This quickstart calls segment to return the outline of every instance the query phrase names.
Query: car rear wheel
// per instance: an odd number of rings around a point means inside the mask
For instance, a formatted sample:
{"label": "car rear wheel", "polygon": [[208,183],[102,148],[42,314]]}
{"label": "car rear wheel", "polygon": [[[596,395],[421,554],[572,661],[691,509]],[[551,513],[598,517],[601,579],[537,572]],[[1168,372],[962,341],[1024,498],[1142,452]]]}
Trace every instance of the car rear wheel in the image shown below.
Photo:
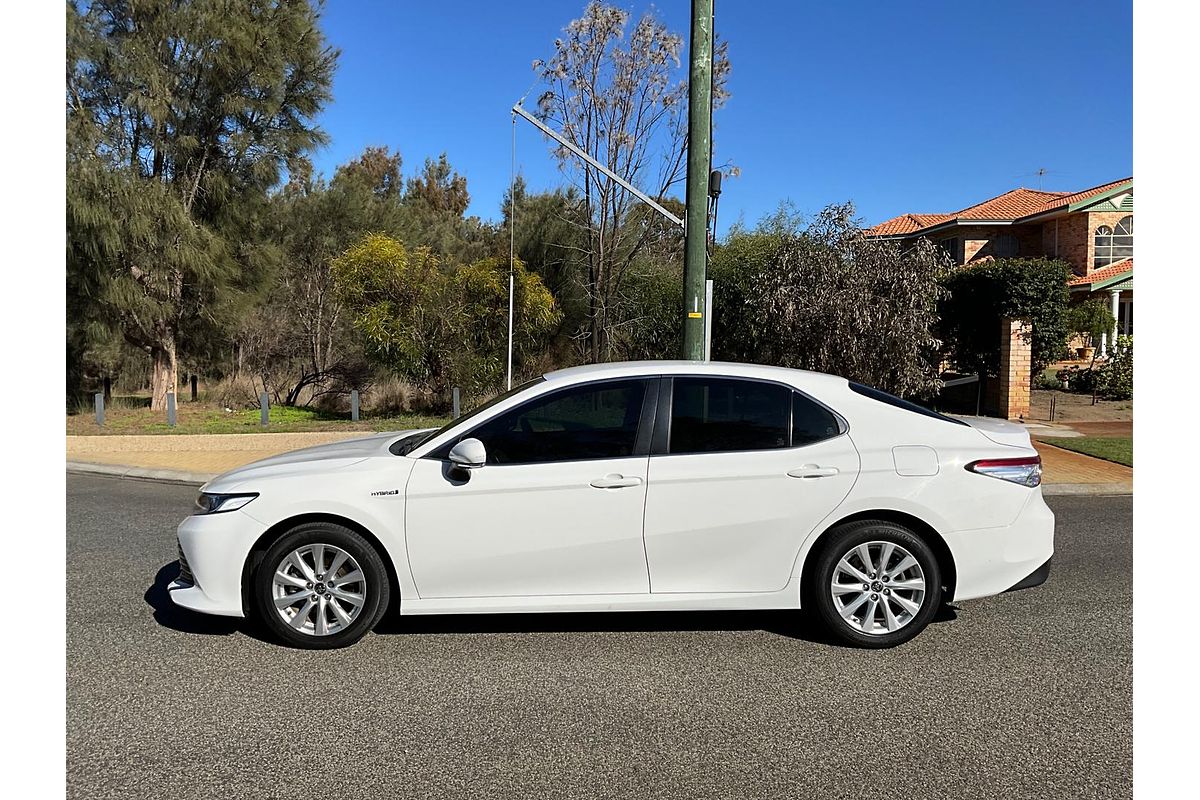
{"label": "car rear wheel", "polygon": [[820,621],[833,636],[846,643],[865,648],[887,648],[908,641],[921,632],[933,617],[941,601],[941,575],[936,558],[927,544],[909,529],[894,523],[882,521],[860,521],[843,526],[830,534],[831,538],[818,559],[807,595]]}
{"label": "car rear wheel", "polygon": [[318,522],[301,524],[280,538],[266,553],[255,576],[254,595],[257,615],[270,632],[287,644],[308,649],[334,649],[355,643],[376,625],[388,605],[389,587],[385,568],[375,548],[354,530],[333,523]]}

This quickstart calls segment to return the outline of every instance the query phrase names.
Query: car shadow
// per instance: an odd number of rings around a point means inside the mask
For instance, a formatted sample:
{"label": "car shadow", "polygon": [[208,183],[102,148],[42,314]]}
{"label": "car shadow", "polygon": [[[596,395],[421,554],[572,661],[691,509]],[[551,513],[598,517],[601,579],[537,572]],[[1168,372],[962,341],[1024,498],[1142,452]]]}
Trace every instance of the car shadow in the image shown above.
{"label": "car shadow", "polygon": [[[450,614],[399,616],[393,610],[376,626],[375,633],[385,635],[416,634],[436,635],[548,633],[620,633],[761,631],[783,637],[831,646],[846,647],[844,643],[830,636],[806,614],[786,609],[774,610],[702,611],[576,612],[481,614]],[[225,636],[240,632],[260,640],[276,643],[248,619],[207,615],[179,607],[171,601],[167,587],[179,574],[178,560],[159,568],[153,583],[144,596],[156,622],[166,628],[190,634]],[[957,607],[944,603],[932,620],[933,625],[957,619]]]}
{"label": "car shadow", "polygon": [[[407,634],[503,634],[526,633],[605,633],[761,631],[783,637],[831,646],[848,647],[845,643],[831,636],[808,615],[792,610],[595,612],[531,613],[389,616],[378,625],[375,632],[386,635]],[[933,618],[933,624],[951,621],[957,618],[957,608],[945,603]]]}
{"label": "car shadow", "polygon": [[179,561],[173,561],[160,568],[156,574],[153,583],[144,594],[144,600],[153,610],[153,617],[158,624],[167,628],[185,633],[208,635],[227,636],[239,631],[246,632],[248,628],[245,619],[201,614],[178,606],[170,599],[168,586],[179,575]]}

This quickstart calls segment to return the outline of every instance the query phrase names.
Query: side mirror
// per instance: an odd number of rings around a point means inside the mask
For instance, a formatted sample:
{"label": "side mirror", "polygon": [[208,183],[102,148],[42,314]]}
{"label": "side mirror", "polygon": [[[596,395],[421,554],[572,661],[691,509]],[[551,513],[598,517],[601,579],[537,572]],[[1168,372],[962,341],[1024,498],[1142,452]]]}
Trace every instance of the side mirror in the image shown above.
{"label": "side mirror", "polygon": [[448,454],[450,461],[456,465],[465,469],[472,469],[482,467],[486,464],[487,458],[486,448],[482,442],[474,438],[467,438],[457,443]]}

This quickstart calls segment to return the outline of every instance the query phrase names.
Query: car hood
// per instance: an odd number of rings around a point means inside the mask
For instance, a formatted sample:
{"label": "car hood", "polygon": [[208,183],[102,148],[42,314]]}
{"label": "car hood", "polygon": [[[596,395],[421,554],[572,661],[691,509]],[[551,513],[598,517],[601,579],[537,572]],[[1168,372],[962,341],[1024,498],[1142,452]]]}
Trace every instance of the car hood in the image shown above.
{"label": "car hood", "polygon": [[990,440],[1001,445],[1025,448],[1031,448],[1031,440],[1027,429],[1021,424],[995,418],[965,416],[956,418],[964,422]]}
{"label": "car hood", "polygon": [[335,442],[296,450],[269,457],[234,469],[217,476],[204,485],[200,491],[221,492],[252,488],[250,484],[257,480],[292,475],[308,475],[340,469],[374,456],[390,455],[388,449],[391,443],[410,434],[421,432],[421,429],[381,433],[361,438]]}

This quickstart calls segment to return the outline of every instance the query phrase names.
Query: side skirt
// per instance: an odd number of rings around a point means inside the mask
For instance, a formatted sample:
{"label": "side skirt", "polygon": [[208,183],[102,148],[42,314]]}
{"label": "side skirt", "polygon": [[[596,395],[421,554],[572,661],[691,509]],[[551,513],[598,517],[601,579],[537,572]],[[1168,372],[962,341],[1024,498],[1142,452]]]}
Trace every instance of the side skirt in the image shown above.
{"label": "side skirt", "polygon": [[594,595],[568,595],[521,597],[442,598],[417,599],[403,598],[400,604],[400,615],[448,614],[598,612],[680,610],[799,609],[798,579],[793,577],[784,589],[776,592],[752,593],[684,593]]}

